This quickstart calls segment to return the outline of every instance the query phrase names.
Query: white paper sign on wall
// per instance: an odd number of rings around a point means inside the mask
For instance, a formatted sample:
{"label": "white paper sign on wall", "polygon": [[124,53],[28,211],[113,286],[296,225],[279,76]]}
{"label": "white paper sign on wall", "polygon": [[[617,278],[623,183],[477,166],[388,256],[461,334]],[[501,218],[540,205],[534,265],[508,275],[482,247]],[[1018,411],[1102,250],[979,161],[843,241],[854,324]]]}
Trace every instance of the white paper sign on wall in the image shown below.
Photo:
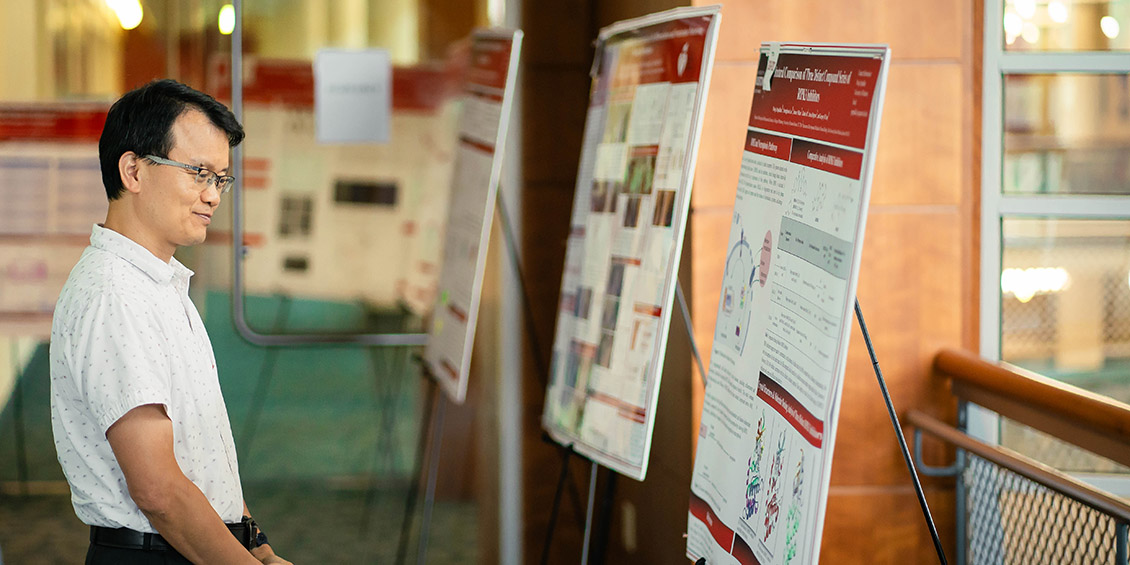
{"label": "white paper sign on wall", "polygon": [[314,66],[315,94],[315,140],[321,144],[385,143],[389,142],[392,99],[392,82],[390,57],[387,51],[382,49],[353,50],[323,49],[316,54]]}

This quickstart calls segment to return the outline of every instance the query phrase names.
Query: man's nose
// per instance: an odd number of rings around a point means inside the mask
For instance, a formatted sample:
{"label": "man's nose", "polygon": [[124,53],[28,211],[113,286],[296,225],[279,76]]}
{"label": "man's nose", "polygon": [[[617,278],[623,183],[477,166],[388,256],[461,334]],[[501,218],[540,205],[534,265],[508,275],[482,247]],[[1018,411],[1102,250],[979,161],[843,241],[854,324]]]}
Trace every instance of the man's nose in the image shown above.
{"label": "man's nose", "polygon": [[206,182],[206,187],[201,193],[201,200],[207,203],[213,207],[217,207],[221,200],[221,194],[215,183],[211,182]]}

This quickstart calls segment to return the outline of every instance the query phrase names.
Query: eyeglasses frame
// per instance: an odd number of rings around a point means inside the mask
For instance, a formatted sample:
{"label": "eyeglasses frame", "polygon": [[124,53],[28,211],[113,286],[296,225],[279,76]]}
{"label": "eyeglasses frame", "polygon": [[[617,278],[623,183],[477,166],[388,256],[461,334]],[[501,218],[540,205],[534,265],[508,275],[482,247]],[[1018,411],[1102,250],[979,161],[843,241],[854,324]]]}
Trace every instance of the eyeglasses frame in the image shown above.
{"label": "eyeglasses frame", "polygon": [[[228,175],[221,175],[206,168],[192,165],[156,156],[151,154],[141,157],[157,164],[178,167],[195,173],[195,182],[198,184],[204,183],[207,179],[207,184],[217,189],[221,195],[229,192],[234,185],[235,177]],[[210,177],[203,174],[208,173]]]}

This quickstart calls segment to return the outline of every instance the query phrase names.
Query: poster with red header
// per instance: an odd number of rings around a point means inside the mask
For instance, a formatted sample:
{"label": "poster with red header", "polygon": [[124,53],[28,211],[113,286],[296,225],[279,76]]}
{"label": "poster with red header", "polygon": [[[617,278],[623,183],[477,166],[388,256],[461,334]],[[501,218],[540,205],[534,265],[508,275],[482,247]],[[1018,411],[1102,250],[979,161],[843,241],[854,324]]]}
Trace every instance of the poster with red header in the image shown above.
{"label": "poster with red header", "polygon": [[796,564],[818,562],[840,401],[889,56],[888,47],[808,44],[769,44],[762,47],[731,224],[691,488],[686,555],[693,560],[704,558],[709,565]]}
{"label": "poster with red header", "polygon": [[602,465],[641,481],[646,475],[665,350],[704,107],[712,67],[719,20],[719,7],[677,9],[617,23],[600,31],[592,73],[592,83],[567,249],[542,426],[554,439]]}
{"label": "poster with red header", "polygon": [[466,394],[471,355],[489,239],[516,79],[520,49],[523,33],[518,30],[478,30],[472,36],[469,67],[464,87],[457,146],[437,295],[424,356],[427,367],[452,402],[463,403]]}

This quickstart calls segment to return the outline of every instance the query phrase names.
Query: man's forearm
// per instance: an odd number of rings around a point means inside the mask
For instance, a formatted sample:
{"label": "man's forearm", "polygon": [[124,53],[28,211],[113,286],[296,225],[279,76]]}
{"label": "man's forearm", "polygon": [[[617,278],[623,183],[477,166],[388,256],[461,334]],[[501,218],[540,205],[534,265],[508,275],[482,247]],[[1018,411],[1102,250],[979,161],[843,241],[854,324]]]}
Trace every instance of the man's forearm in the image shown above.
{"label": "man's forearm", "polygon": [[179,552],[194,563],[259,565],[259,561],[235,538],[200,490],[186,478],[180,477],[174,483],[160,505],[141,509],[147,518],[162,536]]}

